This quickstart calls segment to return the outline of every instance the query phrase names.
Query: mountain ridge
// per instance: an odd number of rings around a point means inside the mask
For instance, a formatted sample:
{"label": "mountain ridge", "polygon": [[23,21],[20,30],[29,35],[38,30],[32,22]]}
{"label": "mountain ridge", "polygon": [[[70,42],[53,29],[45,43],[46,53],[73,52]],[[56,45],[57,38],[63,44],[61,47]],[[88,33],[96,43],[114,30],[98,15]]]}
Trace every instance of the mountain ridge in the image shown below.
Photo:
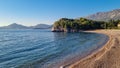
{"label": "mountain ridge", "polygon": [[113,9],[115,10],[104,12],[98,12],[94,14],[89,15],[85,17],[83,18],[85,18],[98,21],[107,21],[113,19],[111,20],[116,20],[120,19],[120,9]]}

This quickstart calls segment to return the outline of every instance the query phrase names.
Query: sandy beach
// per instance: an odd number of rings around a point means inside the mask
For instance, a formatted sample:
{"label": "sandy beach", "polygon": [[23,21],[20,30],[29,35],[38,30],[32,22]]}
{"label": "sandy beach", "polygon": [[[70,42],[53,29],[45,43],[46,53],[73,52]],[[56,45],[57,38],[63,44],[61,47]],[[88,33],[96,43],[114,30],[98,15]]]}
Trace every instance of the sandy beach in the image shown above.
{"label": "sandy beach", "polygon": [[93,31],[86,31],[89,32],[93,32],[98,33],[105,34],[109,36],[109,41],[101,48],[96,52],[95,52],[88,56],[70,65],[64,68],[120,68],[120,30],[95,30]]}

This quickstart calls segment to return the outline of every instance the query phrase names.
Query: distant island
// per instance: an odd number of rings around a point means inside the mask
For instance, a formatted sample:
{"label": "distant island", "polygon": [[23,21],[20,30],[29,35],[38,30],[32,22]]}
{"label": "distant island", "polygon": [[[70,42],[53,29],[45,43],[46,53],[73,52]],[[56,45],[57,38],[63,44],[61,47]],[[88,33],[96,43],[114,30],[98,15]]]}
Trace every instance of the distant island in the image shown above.
{"label": "distant island", "polygon": [[102,29],[116,29],[120,28],[120,9],[116,9],[111,11],[105,12],[99,12],[85,17],[79,18],[74,19],[62,18],[54,23],[52,29],[53,32],[78,32],[82,30],[87,30]]}
{"label": "distant island", "polygon": [[38,24],[34,26],[25,26],[20,24],[14,23],[12,24],[11,24],[7,26],[0,27],[0,29],[49,29],[53,26],[52,25],[42,24]]}
{"label": "distant island", "polygon": [[52,25],[42,24],[38,24],[34,26],[31,26],[32,28],[37,29],[47,29],[52,27]]}

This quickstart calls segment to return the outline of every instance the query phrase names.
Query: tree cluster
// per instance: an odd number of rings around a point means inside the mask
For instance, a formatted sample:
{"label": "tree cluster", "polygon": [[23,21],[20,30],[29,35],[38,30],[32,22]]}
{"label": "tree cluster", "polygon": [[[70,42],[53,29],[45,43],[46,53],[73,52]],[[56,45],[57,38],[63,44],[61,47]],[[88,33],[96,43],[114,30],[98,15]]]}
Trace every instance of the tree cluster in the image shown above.
{"label": "tree cluster", "polygon": [[113,20],[109,20],[108,22],[102,21],[95,21],[83,18],[77,19],[73,19],[63,18],[59,20],[54,23],[53,27],[56,28],[70,29],[77,30],[77,31],[80,30],[85,30],[98,29],[108,29],[117,28],[117,26],[120,21],[120,20],[115,21]]}

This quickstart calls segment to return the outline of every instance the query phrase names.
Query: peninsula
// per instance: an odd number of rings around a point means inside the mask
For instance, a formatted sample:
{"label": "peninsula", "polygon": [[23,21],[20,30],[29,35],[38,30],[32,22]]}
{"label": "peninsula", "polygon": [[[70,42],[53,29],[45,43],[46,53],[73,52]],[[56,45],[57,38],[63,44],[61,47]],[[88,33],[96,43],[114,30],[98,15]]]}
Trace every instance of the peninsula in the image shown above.
{"label": "peninsula", "polygon": [[55,22],[52,28],[52,31],[55,32],[78,32],[82,30],[89,30],[104,29],[108,29],[119,28],[118,25],[120,22],[120,20],[112,20],[112,19],[108,21],[96,21],[84,18],[76,19],[61,18],[61,19]]}

